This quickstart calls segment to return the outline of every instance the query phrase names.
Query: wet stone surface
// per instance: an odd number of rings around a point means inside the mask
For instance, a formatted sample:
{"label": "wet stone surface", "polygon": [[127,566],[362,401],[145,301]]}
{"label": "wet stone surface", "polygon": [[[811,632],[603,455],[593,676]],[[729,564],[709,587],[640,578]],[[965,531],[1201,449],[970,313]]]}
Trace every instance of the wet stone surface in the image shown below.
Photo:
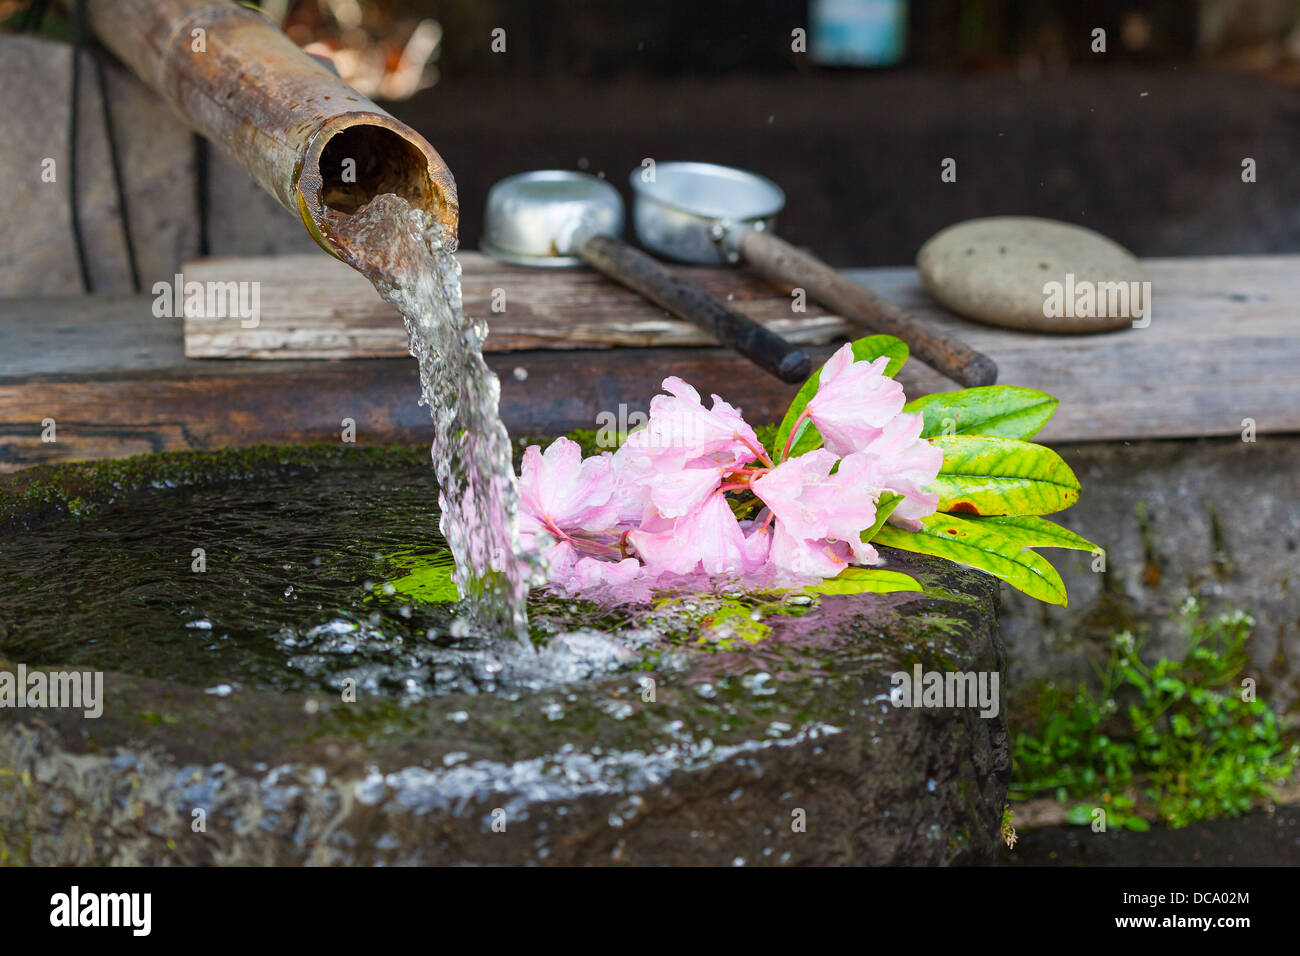
{"label": "wet stone surface", "polygon": [[1240,609],[1258,622],[1247,647],[1260,698],[1269,702],[1291,728],[1300,728],[1300,592],[1294,580],[1300,537],[1300,436],[1262,434],[1255,443],[1234,438],[1075,445],[1058,448],[1086,489],[1078,505],[1057,517],[1060,523],[1094,540],[1107,551],[1104,572],[1090,553],[1058,551],[1050,554],[1071,595],[1069,608],[1049,607],[1003,588],[1000,629],[1010,651],[1012,704],[1031,700],[1044,681],[1068,686],[1095,679],[1095,665],[1106,659],[1115,633],[1126,629],[1143,636],[1147,659],[1184,656],[1187,641],[1177,611],[1190,596],[1199,599],[1210,614]]}
{"label": "wet stone surface", "polygon": [[[1005,672],[991,579],[941,562],[896,553],[888,564],[921,580],[926,593],[871,596],[710,595],[665,601],[659,608],[600,609],[535,597],[530,607],[536,652],[471,631],[449,603],[418,603],[383,588],[402,571],[384,556],[408,550],[438,553],[432,481],[424,453],[330,448],[183,455],[20,474],[0,485],[0,669],[103,670],[103,714],[95,720],[69,709],[0,708],[0,860],[8,863],[189,864],[685,863],[714,864],[974,863],[995,860],[1009,764],[1005,721],[968,708],[894,708],[889,674],[910,669]],[[206,571],[191,572],[192,548],[206,546]],[[357,683],[356,702],[342,700],[349,678]]]}

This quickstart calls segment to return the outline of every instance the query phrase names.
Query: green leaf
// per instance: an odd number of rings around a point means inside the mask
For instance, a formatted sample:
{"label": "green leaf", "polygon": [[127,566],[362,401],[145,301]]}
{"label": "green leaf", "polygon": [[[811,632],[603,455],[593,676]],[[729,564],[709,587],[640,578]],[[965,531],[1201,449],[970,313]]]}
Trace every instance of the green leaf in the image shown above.
{"label": "green leaf", "polygon": [[1065,606],[1067,602],[1066,588],[1059,575],[1046,559],[981,522],[970,521],[943,514],[935,514],[922,519],[923,528],[915,533],[886,524],[875,536],[872,543],[948,559],[990,573],[1030,596],[1050,604]]}
{"label": "green leaf", "polygon": [[994,385],[928,395],[908,403],[903,411],[922,415],[924,421],[922,437],[933,437],[946,434],[976,434],[1027,440],[1035,435],[1050,419],[1059,403],[1058,399],[1044,392],[1016,386]]}
{"label": "green leaf", "polygon": [[1067,822],[1072,825],[1078,826],[1089,825],[1091,822],[1094,808],[1086,804],[1078,804],[1070,808],[1067,814]]}
{"label": "green leaf", "polygon": [[1028,547],[1051,547],[1087,551],[1098,551],[1099,546],[1063,527],[1038,516],[1024,515],[992,516],[968,519],[983,525],[991,526],[1010,540]]}
{"label": "green leaf", "polygon": [[883,594],[904,591],[923,591],[922,586],[908,575],[893,571],[854,567],[848,567],[834,578],[824,580],[821,584],[802,589],[809,593],[828,595],[844,595],[862,593]]}
{"label": "green leaf", "polygon": [[1080,485],[1070,468],[1055,452],[1044,446],[1007,438],[975,435],[937,436],[929,440],[944,451],[944,460],[937,478],[930,488],[940,494],[938,511],[978,515],[1040,515],[1062,510],[1077,502]]}
{"label": "green leaf", "polygon": [[405,551],[392,554],[386,557],[399,567],[408,570],[408,574],[388,582],[394,588],[394,596],[423,603],[440,603],[458,600],[459,596],[453,577],[455,567],[453,558],[446,552],[422,554]]}
{"label": "green leaf", "polygon": [[[787,456],[782,454],[795,423],[817,391],[823,364],[804,384],[796,395],[780,425],[772,448],[773,460],[779,463],[787,457],[794,457],[821,446],[822,438],[810,421],[804,420]],[[888,356],[889,360],[884,374],[893,377],[908,358],[908,349],[905,343],[894,337],[886,335],[873,335],[852,342],[854,361],[872,361],[882,356]]]}
{"label": "green leaf", "polygon": [[863,542],[869,542],[904,498],[902,494],[885,491],[880,494],[876,504],[876,514],[874,524],[860,535]]}

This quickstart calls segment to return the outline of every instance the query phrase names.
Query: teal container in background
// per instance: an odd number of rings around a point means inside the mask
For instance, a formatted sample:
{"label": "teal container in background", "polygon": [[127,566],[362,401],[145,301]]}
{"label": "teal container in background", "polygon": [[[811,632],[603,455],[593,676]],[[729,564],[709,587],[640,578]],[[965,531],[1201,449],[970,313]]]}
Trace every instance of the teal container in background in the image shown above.
{"label": "teal container in background", "polygon": [[882,67],[895,65],[902,60],[906,49],[908,0],[809,0],[809,50],[812,60],[819,65],[857,67]]}

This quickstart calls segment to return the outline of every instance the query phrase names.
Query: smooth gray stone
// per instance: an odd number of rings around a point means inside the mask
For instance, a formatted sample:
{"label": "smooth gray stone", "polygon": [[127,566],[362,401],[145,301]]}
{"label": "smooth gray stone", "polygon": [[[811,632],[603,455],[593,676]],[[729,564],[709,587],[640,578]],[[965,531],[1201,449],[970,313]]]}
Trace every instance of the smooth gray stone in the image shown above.
{"label": "smooth gray stone", "polygon": [[[1116,243],[1091,230],[1066,223],[1031,217],[996,217],[965,221],[944,229],[927,241],[918,252],[917,265],[924,286],[936,300],[959,314],[991,324],[1025,330],[1070,333],[1106,331],[1127,326],[1147,309],[1150,286],[1142,286],[1148,277],[1136,258]],[[1045,305],[1052,296],[1047,284],[1058,283],[1057,307],[1050,316]]]}

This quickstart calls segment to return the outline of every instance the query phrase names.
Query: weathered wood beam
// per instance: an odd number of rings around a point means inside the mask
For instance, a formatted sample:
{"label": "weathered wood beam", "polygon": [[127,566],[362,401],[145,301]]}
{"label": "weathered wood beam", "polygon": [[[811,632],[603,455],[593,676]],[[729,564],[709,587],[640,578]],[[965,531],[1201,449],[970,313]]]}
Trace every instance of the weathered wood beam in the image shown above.
{"label": "weathered wood beam", "polygon": [[[0,299],[0,468],[7,470],[42,461],[118,455],[154,449],[338,439],[343,418],[353,418],[360,442],[428,441],[428,411],[418,406],[415,364],[409,358],[326,361],[195,360],[184,357],[181,322],[153,317],[150,296]],[[932,311],[911,269],[863,270],[852,275],[906,308],[928,310],[998,362],[1004,382],[1043,389],[1061,397],[1060,409],[1040,437],[1051,442],[1236,435],[1249,418],[1259,433],[1300,432],[1300,321],[1300,256],[1147,261],[1156,290],[1151,326],[1094,336],[1045,336],[988,328]],[[713,348],[533,350],[491,353],[488,360],[502,379],[502,416],[516,437],[595,427],[599,413],[644,409],[665,375],[676,374],[743,407],[753,422],[770,421],[780,416],[793,390],[729,351]],[[952,388],[952,383],[912,361],[899,376],[910,396]],[[55,419],[57,443],[42,442],[42,422]]]}
{"label": "weathered wood beam", "polygon": [[[184,265],[182,282],[224,287],[231,283],[257,283],[259,312],[255,327],[235,308],[216,315],[185,309],[185,353],[192,358],[258,358],[262,359],[400,357],[408,355],[406,333],[397,314],[359,273],[323,255],[202,259]],[[461,252],[462,296],[467,314],[488,317],[491,332],[486,348],[491,351],[586,348],[713,345],[709,335],[589,269],[539,269],[506,265],[478,252]],[[669,269],[796,343],[827,343],[846,333],[847,323],[816,304],[792,297],[791,290],[764,281],[740,270],[704,269],[675,266]]]}

